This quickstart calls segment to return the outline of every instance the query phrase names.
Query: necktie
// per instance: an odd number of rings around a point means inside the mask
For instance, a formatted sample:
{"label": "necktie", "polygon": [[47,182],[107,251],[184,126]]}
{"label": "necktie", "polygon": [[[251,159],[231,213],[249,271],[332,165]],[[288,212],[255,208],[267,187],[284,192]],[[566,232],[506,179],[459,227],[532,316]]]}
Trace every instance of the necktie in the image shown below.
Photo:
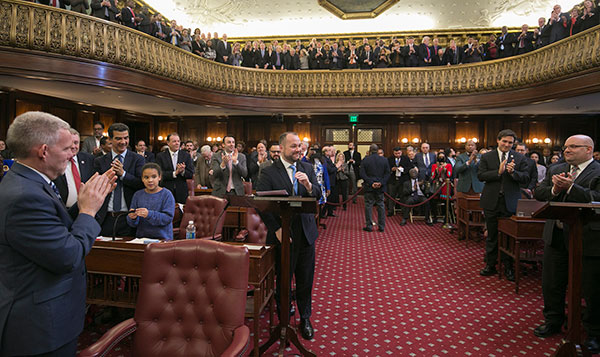
{"label": "necktie", "polygon": [[298,182],[295,176],[297,170],[295,165],[291,165],[290,167],[292,171],[292,179],[294,195],[297,195],[298,193]]}
{"label": "necktie", "polygon": [[52,0],[51,2],[51,6],[55,7],[59,7],[58,4],[58,0]]}
{"label": "necktie", "polygon": [[[114,191],[113,192],[113,212],[120,212],[122,207],[122,189],[123,191],[122,184],[122,183],[120,179],[121,178],[117,179],[117,185]],[[118,155],[117,157],[121,163],[123,163],[123,159],[122,155]]]}
{"label": "necktie", "polygon": [[395,164],[397,167],[399,163],[399,159],[397,157],[395,160]]}
{"label": "necktie", "polygon": [[416,195],[417,193],[418,195],[418,191],[417,180],[413,180],[413,189]]}
{"label": "necktie", "polygon": [[234,187],[232,180],[232,160],[231,156],[229,156],[229,160],[227,166],[228,166],[229,174],[228,182],[227,187],[227,192],[233,191]]}
{"label": "necktie", "polygon": [[60,193],[57,187],[54,182],[50,181],[50,183],[51,187],[59,200],[62,200]]}
{"label": "necktie", "polygon": [[504,162],[506,159],[506,152],[504,152],[503,151],[502,156],[501,162]]}
{"label": "necktie", "polygon": [[173,154],[172,159],[172,163],[174,171],[177,169],[177,152],[176,152],[174,153]]}
{"label": "necktie", "polygon": [[430,166],[429,165],[429,156],[428,154],[424,154],[424,162],[426,167]]}
{"label": "necktie", "polygon": [[74,159],[75,158],[71,158],[71,169],[77,193],[79,193],[81,184],[81,178]]}
{"label": "necktie", "polygon": [[576,179],[578,175],[579,167],[576,165],[574,165],[571,170],[571,176],[574,181]]}

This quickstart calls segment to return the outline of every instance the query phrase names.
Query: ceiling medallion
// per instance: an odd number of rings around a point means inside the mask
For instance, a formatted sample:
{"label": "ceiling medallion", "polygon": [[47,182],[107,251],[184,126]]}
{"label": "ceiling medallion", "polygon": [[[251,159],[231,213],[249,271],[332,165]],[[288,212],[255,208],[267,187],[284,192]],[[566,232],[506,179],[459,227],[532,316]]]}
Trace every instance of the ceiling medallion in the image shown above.
{"label": "ceiling medallion", "polygon": [[368,19],[376,17],[401,0],[318,0],[319,5],[340,18],[344,20],[361,19]]}

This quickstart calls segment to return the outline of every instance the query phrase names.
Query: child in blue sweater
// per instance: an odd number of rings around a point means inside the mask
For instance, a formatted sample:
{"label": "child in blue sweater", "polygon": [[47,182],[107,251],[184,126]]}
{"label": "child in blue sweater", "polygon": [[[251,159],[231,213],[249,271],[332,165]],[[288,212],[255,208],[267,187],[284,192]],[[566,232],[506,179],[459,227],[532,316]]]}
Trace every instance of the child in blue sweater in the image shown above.
{"label": "child in blue sweater", "polygon": [[162,174],[160,166],[155,163],[146,163],[142,169],[142,182],[146,188],[136,192],[133,197],[131,203],[131,210],[127,217],[127,223],[132,227],[137,227],[136,232],[136,237],[151,238],[173,240],[173,228],[172,223],[175,207],[175,200],[171,192],[159,186]]}

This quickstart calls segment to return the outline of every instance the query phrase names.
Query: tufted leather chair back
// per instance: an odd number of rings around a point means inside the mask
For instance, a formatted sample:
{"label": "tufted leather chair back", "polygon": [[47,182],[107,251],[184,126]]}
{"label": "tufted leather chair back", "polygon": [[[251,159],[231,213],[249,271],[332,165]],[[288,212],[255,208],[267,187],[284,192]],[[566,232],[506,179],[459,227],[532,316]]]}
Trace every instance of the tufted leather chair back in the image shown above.
{"label": "tufted leather chair back", "polygon": [[234,330],[244,324],[249,264],[249,254],[247,248],[206,240],[183,240],[148,245],[145,251],[142,272],[141,285],[134,318],[138,326],[133,343],[133,350],[136,356],[220,356],[232,343]]}
{"label": "tufted leather chair back", "polygon": [[244,194],[247,195],[251,195],[252,193],[252,182],[248,182],[244,181],[243,184],[244,190]]}
{"label": "tufted leather chair back", "polygon": [[252,208],[248,208],[246,215],[246,229],[248,232],[245,242],[250,243],[266,244],[267,230],[265,225],[256,210]]}
{"label": "tufted leather chair back", "polygon": [[[210,195],[203,195],[199,196],[188,196],[180,226],[179,239],[185,239],[185,230],[190,220],[193,220],[196,227],[196,238],[212,239],[213,231],[216,237],[221,234],[226,213],[221,214],[227,204],[227,200]],[[221,218],[218,219],[220,214]]]}
{"label": "tufted leather chair back", "polygon": [[188,196],[194,196],[195,194],[195,181],[192,177],[192,179],[186,179],[186,181],[188,192]]}

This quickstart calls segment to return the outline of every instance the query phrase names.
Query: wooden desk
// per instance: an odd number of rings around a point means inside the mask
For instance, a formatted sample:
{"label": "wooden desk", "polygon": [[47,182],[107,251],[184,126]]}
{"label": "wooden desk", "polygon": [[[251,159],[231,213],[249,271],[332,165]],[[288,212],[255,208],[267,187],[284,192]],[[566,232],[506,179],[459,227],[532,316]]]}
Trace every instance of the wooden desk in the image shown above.
{"label": "wooden desk", "polygon": [[[498,219],[498,261],[501,262],[501,256],[502,252],[510,256],[514,259],[515,269],[515,292],[518,294],[520,274],[520,259],[531,261],[541,261],[541,256],[536,253],[543,248],[543,231],[545,220],[535,219],[528,217],[522,217],[512,216],[511,218]],[[498,269],[500,279],[502,276],[502,269]]]}
{"label": "wooden desk", "polygon": [[485,226],[485,222],[483,216],[483,209],[481,209],[479,205],[480,201],[480,195],[467,195],[463,193],[457,193],[457,199],[456,197],[458,213],[457,213],[458,233],[459,237],[465,236],[466,244],[469,244],[471,228],[476,228],[483,229]]}
{"label": "wooden desk", "polygon": [[[139,291],[145,245],[129,243],[125,241],[96,241],[90,253],[86,258],[86,263],[88,276],[87,293],[87,303],[93,304],[131,308],[135,308]],[[270,304],[270,325],[273,321],[275,284],[274,279],[275,254],[272,246],[265,246],[260,250],[249,249],[250,261],[248,283],[254,286],[254,295],[247,300],[245,317],[253,318],[254,334],[254,354],[258,356],[259,348],[258,339],[260,334],[259,325],[259,317],[266,305]],[[241,243],[226,243],[236,245],[244,245]]]}

